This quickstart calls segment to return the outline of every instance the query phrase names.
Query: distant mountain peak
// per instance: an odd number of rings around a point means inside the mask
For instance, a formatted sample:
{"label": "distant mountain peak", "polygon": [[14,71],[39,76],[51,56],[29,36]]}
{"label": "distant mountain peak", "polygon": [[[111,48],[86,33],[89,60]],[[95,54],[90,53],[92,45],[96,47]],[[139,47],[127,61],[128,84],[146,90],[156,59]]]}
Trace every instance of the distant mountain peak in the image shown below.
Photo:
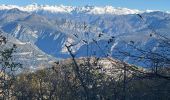
{"label": "distant mountain peak", "polygon": [[143,12],[135,9],[122,8],[118,7],[117,8],[110,6],[106,6],[102,7],[87,5],[82,7],[68,6],[60,5],[56,6],[55,4],[55,6],[45,5],[32,4],[30,5],[25,6],[9,5],[0,5],[0,10],[4,10],[15,9],[13,8],[18,9],[22,11],[32,12],[39,11],[48,11],[54,13],[77,13],[94,14],[113,14],[120,15],[140,13]]}

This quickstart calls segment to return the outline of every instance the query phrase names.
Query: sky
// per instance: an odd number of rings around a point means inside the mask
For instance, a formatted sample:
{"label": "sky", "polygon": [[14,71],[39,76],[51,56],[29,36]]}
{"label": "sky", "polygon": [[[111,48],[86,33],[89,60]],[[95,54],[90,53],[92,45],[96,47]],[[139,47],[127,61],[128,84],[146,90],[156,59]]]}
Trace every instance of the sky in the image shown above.
{"label": "sky", "polygon": [[42,5],[58,5],[75,6],[83,6],[88,5],[101,6],[105,6],[107,5],[115,7],[123,7],[132,9],[147,10],[155,10],[170,11],[170,0],[0,0],[0,4],[17,5],[23,6],[35,3]]}

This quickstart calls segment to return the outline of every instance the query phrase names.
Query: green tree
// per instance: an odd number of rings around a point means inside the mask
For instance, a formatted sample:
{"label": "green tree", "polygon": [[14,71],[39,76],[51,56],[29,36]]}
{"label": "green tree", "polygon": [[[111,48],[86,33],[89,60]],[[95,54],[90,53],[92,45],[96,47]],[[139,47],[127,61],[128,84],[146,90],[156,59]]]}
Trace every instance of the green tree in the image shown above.
{"label": "green tree", "polygon": [[7,38],[2,35],[0,35],[0,49],[1,47],[0,54],[0,93],[1,91],[0,96],[0,98],[4,100],[8,99],[8,100],[12,98],[13,92],[13,85],[15,81],[15,73],[17,70],[17,69],[21,67],[21,64],[14,61],[13,55],[12,55],[15,51],[17,47],[16,46],[15,44],[7,44]]}

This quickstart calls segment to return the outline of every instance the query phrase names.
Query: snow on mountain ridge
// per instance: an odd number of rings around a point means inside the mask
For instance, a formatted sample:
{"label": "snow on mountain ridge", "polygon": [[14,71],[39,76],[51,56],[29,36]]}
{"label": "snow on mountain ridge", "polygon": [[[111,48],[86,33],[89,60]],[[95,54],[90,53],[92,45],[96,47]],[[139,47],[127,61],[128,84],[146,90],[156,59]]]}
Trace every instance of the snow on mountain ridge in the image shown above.
{"label": "snow on mountain ridge", "polygon": [[[0,19],[3,22],[0,24],[0,28],[6,33],[10,34],[12,37],[21,41],[17,44],[22,44],[23,51],[19,54],[24,58],[22,59],[29,61],[27,57],[23,54],[29,54],[28,52],[36,51],[37,53],[30,54],[30,58],[33,57],[38,61],[41,60],[46,60],[45,56],[48,55],[54,56],[49,59],[55,57],[65,59],[70,57],[64,44],[74,44],[74,47],[71,48],[76,55],[76,57],[84,57],[89,56],[104,57],[108,54],[113,57],[127,62],[133,64],[141,66],[147,66],[142,62],[134,62],[136,60],[118,52],[117,49],[126,52],[131,52],[135,55],[140,55],[140,52],[134,50],[127,44],[132,42],[139,47],[144,48],[144,50],[148,50],[161,51],[156,48],[158,46],[154,43],[157,43],[155,37],[149,35],[151,32],[148,26],[152,26],[161,34],[169,33],[170,20],[170,15],[166,13],[158,11],[154,11],[148,10],[141,14],[146,22],[141,21],[141,19],[137,16],[135,11],[125,8],[115,8],[111,6],[102,7],[88,6],[80,7],[62,6],[49,6],[37,5],[30,5],[23,7],[11,5],[0,5],[1,14]],[[84,22],[88,23],[87,24],[87,30],[84,29]],[[44,55],[43,57],[37,57],[33,55]],[[32,58],[29,63],[36,62]],[[129,15],[124,15],[121,16],[116,14],[127,14]],[[129,16],[130,11],[136,14],[130,14]],[[112,41],[114,36],[116,40]],[[114,14],[112,15],[106,15],[108,14]],[[169,36],[168,34],[164,36]],[[89,50],[87,51],[87,46]]]}
{"label": "snow on mountain ridge", "polygon": [[16,8],[22,11],[32,12],[43,11],[48,11],[52,13],[78,13],[95,14],[109,14],[124,15],[129,14],[142,13],[143,11],[136,10],[136,9],[120,8],[121,7],[116,8],[111,6],[100,7],[94,6],[85,6],[81,7],[67,6],[61,5],[57,6],[41,5],[34,4],[25,6],[9,5],[3,5],[5,4],[1,5],[0,6],[0,10],[7,10]]}

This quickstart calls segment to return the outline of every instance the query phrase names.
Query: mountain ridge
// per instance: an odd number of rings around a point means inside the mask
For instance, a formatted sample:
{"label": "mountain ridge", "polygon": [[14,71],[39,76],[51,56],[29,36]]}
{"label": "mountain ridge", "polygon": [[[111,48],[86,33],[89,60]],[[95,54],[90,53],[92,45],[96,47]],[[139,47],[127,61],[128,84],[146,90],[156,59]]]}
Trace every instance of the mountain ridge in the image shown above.
{"label": "mountain ridge", "polygon": [[[47,54],[57,58],[64,59],[69,58],[70,56],[65,46],[66,44],[71,45],[69,44],[75,45],[70,49],[76,54],[76,58],[89,56],[104,57],[108,54],[114,58],[125,61],[129,63],[134,64],[140,66],[144,66],[143,64],[136,62],[131,58],[123,55],[115,50],[118,49],[125,52],[129,52],[133,51],[134,54],[142,55],[138,52],[133,50],[128,44],[133,42],[133,44],[141,48],[148,49],[153,50],[151,49],[157,50],[156,46],[160,44],[154,41],[156,41],[154,35],[151,38],[149,34],[153,32],[147,27],[150,26],[162,35],[169,37],[170,14],[158,11],[147,13],[139,14],[143,17],[142,21],[137,14],[117,15],[109,15],[105,14],[101,15],[87,14],[83,13],[81,14],[59,13],[55,13],[47,12],[49,13],[39,12],[25,12],[15,8],[14,9],[4,10],[0,10],[1,15],[0,16],[1,24],[0,22],[0,27],[3,31],[22,42],[29,42],[36,48],[38,48]],[[87,53],[87,47],[90,48]],[[151,42],[155,42],[153,45]]]}
{"label": "mountain ridge", "polygon": [[45,11],[53,13],[67,13],[74,14],[78,13],[78,14],[82,13],[87,14],[103,14],[120,15],[124,15],[131,14],[142,13],[149,12],[160,11],[158,10],[149,10],[143,11],[135,9],[131,9],[120,7],[106,6],[100,7],[102,6],[90,6],[88,5],[79,7],[73,6],[57,5],[44,5],[33,4],[24,6],[10,5],[0,5],[0,10],[7,10],[11,9],[16,8],[22,11],[32,12]]}

